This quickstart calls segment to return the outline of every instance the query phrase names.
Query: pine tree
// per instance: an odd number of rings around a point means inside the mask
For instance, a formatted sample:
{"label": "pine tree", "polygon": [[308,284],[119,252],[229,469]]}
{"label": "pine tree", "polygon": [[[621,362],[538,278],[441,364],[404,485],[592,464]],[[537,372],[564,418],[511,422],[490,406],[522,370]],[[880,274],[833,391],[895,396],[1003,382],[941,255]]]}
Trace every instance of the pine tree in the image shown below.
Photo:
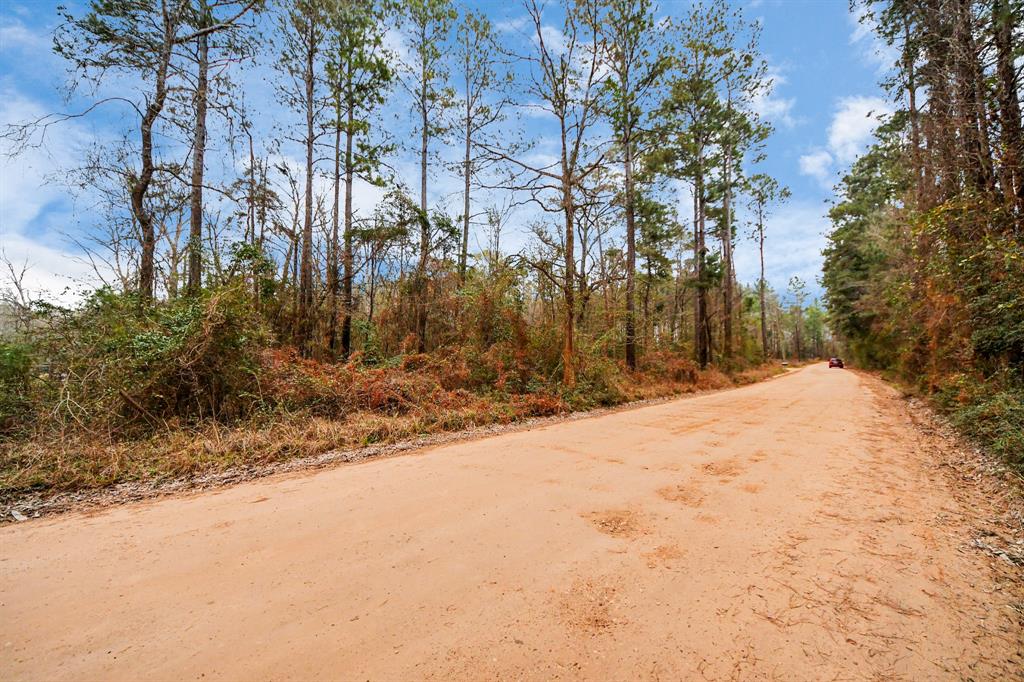
{"label": "pine tree", "polygon": [[299,263],[295,339],[304,356],[311,356],[315,324],[313,259],[314,185],[316,160],[315,151],[318,139],[324,134],[323,113],[326,106],[321,75],[321,61],[328,23],[324,5],[317,0],[296,0],[280,17],[281,50],[278,65],[285,77],[280,89],[286,103],[305,117],[300,140],[305,153],[302,233],[297,245]]}
{"label": "pine tree", "polygon": [[[353,286],[355,271],[353,248],[353,185],[357,178],[379,185],[384,184],[380,175],[383,155],[391,150],[374,118],[379,107],[384,104],[393,82],[393,57],[384,47],[387,14],[383,6],[373,0],[337,0],[328,11],[328,52],[325,66],[334,113],[334,149],[332,231],[329,250],[328,281],[330,300],[329,348],[348,358],[352,343]],[[344,201],[339,201],[342,178],[344,183]],[[343,213],[343,229],[339,242],[339,225]]]}
{"label": "pine tree", "polygon": [[766,303],[767,284],[765,270],[765,220],[768,214],[769,205],[777,201],[786,201],[791,195],[788,188],[781,187],[775,179],[765,174],[756,174],[747,179],[746,190],[750,200],[748,206],[754,216],[754,238],[758,241],[760,272],[757,286],[760,310],[760,332],[762,344],[762,360],[767,361],[769,356]]}
{"label": "pine tree", "polygon": [[[156,228],[153,214],[148,204],[148,194],[156,173],[154,131],[162,116],[172,82],[180,73],[175,51],[178,47],[230,28],[256,4],[256,0],[241,4],[235,13],[218,22],[209,22],[195,29],[187,25],[193,10],[188,0],[92,0],[87,11],[78,18],[67,12],[63,13],[64,22],[54,34],[54,51],[73,63],[83,77],[97,85],[106,78],[124,75],[142,82],[146,88],[130,108],[139,114],[140,167],[129,178],[131,211],[142,235],[137,289],[140,300],[145,304],[153,300],[155,283]],[[91,106],[90,110],[103,103],[128,100],[122,96],[109,98]]]}
{"label": "pine tree", "polygon": [[482,164],[481,156],[475,146],[488,128],[503,118],[503,110],[507,102],[504,92],[512,76],[511,71],[503,77],[498,71],[500,53],[497,47],[493,26],[482,12],[466,10],[456,32],[457,59],[464,89],[457,119],[451,128],[461,131],[464,148],[464,158],[462,163],[463,197],[462,231],[459,258],[459,281],[465,283],[467,270],[469,231],[472,216],[471,195],[472,183]]}
{"label": "pine tree", "polygon": [[637,369],[635,308],[637,191],[636,186],[637,164],[644,164],[644,158],[657,138],[653,133],[654,123],[651,119],[671,59],[656,17],[656,8],[651,0],[607,0],[606,12],[599,17],[601,34],[604,40],[610,74],[604,82],[605,108],[612,125],[623,168],[622,206],[626,230],[626,288],[625,357],[628,368]]}
{"label": "pine tree", "polygon": [[696,291],[694,314],[695,340],[694,349],[697,362],[703,368],[710,363],[712,336],[708,307],[708,291],[716,285],[719,273],[716,262],[710,262],[706,240],[713,171],[721,162],[716,148],[726,110],[718,93],[722,80],[722,59],[729,49],[728,12],[723,2],[717,2],[708,8],[696,6],[677,30],[678,54],[669,85],[669,93],[660,108],[661,128],[664,138],[657,162],[657,170],[672,177],[686,180],[692,188],[695,273],[692,284]]}
{"label": "pine tree", "polygon": [[449,72],[444,58],[448,47],[449,35],[457,15],[449,0],[409,0],[404,6],[403,14],[408,27],[411,63],[404,65],[402,83],[413,99],[419,143],[420,181],[419,214],[420,232],[419,255],[414,281],[415,299],[415,314],[414,327],[419,351],[424,352],[427,346],[428,291],[427,269],[432,247],[434,227],[428,205],[428,190],[430,142],[445,132],[444,113],[452,104],[453,92],[447,84]]}

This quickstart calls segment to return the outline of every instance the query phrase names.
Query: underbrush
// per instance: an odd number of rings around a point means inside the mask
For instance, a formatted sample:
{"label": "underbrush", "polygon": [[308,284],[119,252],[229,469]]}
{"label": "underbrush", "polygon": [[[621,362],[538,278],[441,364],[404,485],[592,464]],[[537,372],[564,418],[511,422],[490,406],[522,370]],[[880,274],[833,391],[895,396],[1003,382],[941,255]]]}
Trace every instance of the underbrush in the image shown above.
{"label": "underbrush", "polygon": [[1010,465],[1019,470],[1024,470],[1024,382],[1004,371],[985,380],[966,374],[957,374],[947,378],[940,383],[933,402],[946,414],[957,429],[990,452],[1002,458]]}
{"label": "underbrush", "polygon": [[211,417],[193,421],[169,420],[145,432],[133,432],[37,429],[33,434],[0,442],[0,500],[35,491],[64,491],[100,487],[128,481],[155,482],[193,477],[240,467],[249,467],[368,445],[395,443],[430,434],[497,424],[508,424],[533,418],[750,383],[782,371],[776,366],[754,367],[731,377],[715,369],[698,371],[689,360],[664,357],[634,375],[616,367],[605,376],[599,392],[585,382],[594,382],[593,373],[583,378],[574,391],[560,393],[550,387],[535,386],[533,392],[513,393],[493,384],[475,384],[457,354],[409,355],[387,366],[364,366],[358,356],[347,363],[325,363],[299,358],[293,349],[263,351],[256,374],[262,408],[229,423]]}
{"label": "underbrush", "polygon": [[691,360],[667,351],[649,351],[638,371],[629,372],[603,340],[579,349],[576,385],[570,390],[561,384],[559,336],[546,328],[528,336],[518,317],[489,322],[477,336],[456,340],[427,354],[402,351],[389,357],[370,344],[344,361],[312,359],[276,342],[266,312],[255,307],[245,287],[226,286],[195,297],[143,307],[131,297],[100,289],[76,310],[41,309],[24,341],[0,343],[0,500],[27,493],[95,488],[123,482],[183,479],[240,467],[251,467],[343,449],[399,442],[425,435],[547,416],[748,383],[782,370],[778,367],[736,367],[731,376],[712,368],[701,372]]}

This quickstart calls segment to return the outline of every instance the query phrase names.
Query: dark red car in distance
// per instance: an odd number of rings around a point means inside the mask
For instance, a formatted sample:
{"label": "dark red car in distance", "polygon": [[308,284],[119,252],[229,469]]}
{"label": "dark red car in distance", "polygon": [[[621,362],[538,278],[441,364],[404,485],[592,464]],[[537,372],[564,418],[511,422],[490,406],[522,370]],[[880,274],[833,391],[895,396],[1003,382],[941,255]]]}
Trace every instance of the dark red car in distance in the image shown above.
{"label": "dark red car in distance", "polygon": [[841,358],[834,357],[829,359],[829,368],[833,368],[837,367],[840,368],[844,368],[844,364]]}

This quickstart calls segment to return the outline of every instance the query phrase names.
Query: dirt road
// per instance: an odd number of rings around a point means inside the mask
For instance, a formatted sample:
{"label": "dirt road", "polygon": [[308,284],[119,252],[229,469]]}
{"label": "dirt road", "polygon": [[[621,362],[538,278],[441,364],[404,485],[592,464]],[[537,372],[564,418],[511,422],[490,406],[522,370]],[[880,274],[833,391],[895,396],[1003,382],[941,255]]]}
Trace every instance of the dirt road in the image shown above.
{"label": "dirt road", "polygon": [[752,679],[1008,679],[1024,671],[1019,615],[1009,605],[1011,587],[992,559],[970,545],[973,518],[985,510],[952,489],[890,392],[873,378],[814,365],[763,384],[314,473],[266,479],[214,492],[0,527],[0,680],[273,679]]}

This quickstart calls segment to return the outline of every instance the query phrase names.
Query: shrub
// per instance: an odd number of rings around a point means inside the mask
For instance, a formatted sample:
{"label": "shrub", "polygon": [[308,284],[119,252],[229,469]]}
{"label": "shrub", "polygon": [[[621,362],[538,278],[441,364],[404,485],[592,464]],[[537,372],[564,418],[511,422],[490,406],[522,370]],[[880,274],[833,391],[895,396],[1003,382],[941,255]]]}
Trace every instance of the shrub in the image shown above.
{"label": "shrub", "polygon": [[954,426],[966,435],[1005,459],[1007,463],[1018,468],[1024,468],[1024,388],[1008,371],[991,376],[987,381],[965,374],[957,374],[950,378],[940,387],[935,397],[940,408],[949,415]]}
{"label": "shrub", "polygon": [[0,435],[5,435],[15,430],[21,425],[28,414],[31,403],[29,396],[29,386],[32,364],[31,348],[25,344],[0,342]]}
{"label": "shrub", "polygon": [[561,397],[547,393],[534,393],[514,396],[511,401],[515,417],[520,418],[551,416],[564,413],[569,411],[569,407]]}
{"label": "shrub", "polygon": [[422,408],[443,409],[463,407],[470,402],[470,394],[460,387],[468,374],[459,359],[445,359],[429,355],[417,354],[403,357],[398,366],[366,367],[356,360],[346,363],[325,363],[300,357],[294,348],[264,351],[260,360],[262,397],[266,405],[291,410],[302,410],[324,417],[342,417],[355,411],[372,411],[395,415],[405,414]]}
{"label": "shrub", "polygon": [[674,353],[663,351],[657,351],[645,355],[642,360],[641,369],[646,375],[665,381],[670,381],[682,383],[697,383],[699,374],[699,369],[696,363],[692,360]]}
{"label": "shrub", "polygon": [[600,354],[581,352],[579,366],[577,372],[577,385],[568,398],[570,402],[576,409],[587,409],[600,406],[609,406],[628,400],[624,386],[627,379],[618,363]]}
{"label": "shrub", "polygon": [[114,427],[171,420],[191,421],[209,417],[225,421],[245,414],[259,403],[259,385],[255,370],[260,350],[270,341],[264,325],[242,290],[231,287],[212,291],[194,299],[181,299],[142,310],[131,297],[99,289],[77,312],[54,311],[39,334],[42,353],[51,368],[50,401],[58,407],[52,414],[66,425],[71,423],[91,429],[104,425]]}

